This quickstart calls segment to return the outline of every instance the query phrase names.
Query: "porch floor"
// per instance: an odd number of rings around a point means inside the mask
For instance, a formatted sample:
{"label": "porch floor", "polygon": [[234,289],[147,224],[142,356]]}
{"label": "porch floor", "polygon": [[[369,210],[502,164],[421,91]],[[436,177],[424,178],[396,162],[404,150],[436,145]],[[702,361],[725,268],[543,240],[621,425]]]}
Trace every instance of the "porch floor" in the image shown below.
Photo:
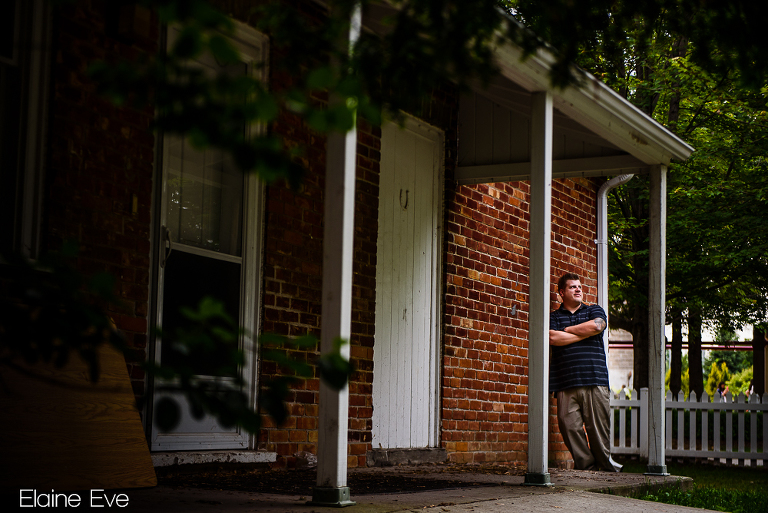
{"label": "porch floor", "polygon": [[[548,488],[523,486],[525,468],[494,465],[429,465],[350,469],[348,482],[355,505],[345,509],[350,513],[378,513],[422,510],[430,507],[439,512],[465,512],[550,511],[554,508],[593,513],[621,511],[625,513],[647,511],[648,503],[625,497],[649,487],[692,486],[691,478],[674,476],[658,477],[639,474],[550,469],[553,486]],[[123,491],[130,498],[130,506],[141,511],[163,513],[182,511],[190,513],[226,510],[232,512],[264,512],[319,511],[326,509],[305,504],[311,499],[314,470],[262,471],[239,469],[234,471],[191,472],[160,476],[158,487]],[[681,511],[680,507],[654,503],[655,510],[664,512]],[[260,472],[262,477],[259,482],[254,472]]]}

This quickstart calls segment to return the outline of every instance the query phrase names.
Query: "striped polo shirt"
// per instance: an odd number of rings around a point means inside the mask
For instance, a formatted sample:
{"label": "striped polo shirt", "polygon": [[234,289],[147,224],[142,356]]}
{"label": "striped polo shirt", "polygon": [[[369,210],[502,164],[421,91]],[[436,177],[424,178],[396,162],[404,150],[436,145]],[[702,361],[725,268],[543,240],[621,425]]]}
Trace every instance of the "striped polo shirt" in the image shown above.
{"label": "striped polo shirt", "polygon": [[[609,386],[608,372],[603,341],[603,332],[572,344],[564,346],[551,346],[551,353],[549,391],[553,393],[575,387],[586,386]],[[565,327],[578,325],[593,319],[601,318],[607,322],[606,314],[600,305],[587,305],[582,303],[578,309],[573,313],[562,306],[550,314],[550,330],[563,331]]]}

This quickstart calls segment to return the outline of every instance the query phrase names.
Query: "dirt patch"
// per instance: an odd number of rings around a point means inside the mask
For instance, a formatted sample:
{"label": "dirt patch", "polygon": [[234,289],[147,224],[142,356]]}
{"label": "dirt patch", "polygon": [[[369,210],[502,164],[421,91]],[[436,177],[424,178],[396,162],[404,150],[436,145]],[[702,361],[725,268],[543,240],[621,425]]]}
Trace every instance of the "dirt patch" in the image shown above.
{"label": "dirt patch", "polygon": [[[158,484],[178,488],[195,488],[262,493],[311,496],[317,475],[315,469],[297,470],[273,470],[243,466],[221,465],[215,468],[197,469],[158,469]],[[513,476],[525,475],[525,468],[495,465],[474,466],[460,465],[426,465],[401,469],[350,469],[348,473],[348,486],[358,495],[385,493],[400,493],[481,486],[498,486],[497,482],[476,482],[471,479],[466,479],[466,474],[487,474]]]}

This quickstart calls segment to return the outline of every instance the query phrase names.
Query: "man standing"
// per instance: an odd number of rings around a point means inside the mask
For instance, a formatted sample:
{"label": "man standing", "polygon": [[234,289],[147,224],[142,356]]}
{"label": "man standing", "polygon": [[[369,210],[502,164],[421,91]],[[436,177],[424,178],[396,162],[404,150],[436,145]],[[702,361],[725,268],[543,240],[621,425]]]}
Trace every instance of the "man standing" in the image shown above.
{"label": "man standing", "polygon": [[610,393],[608,373],[603,342],[603,332],[607,325],[607,318],[602,306],[583,304],[582,286],[578,275],[566,272],[558,282],[558,293],[563,300],[559,309],[551,313],[549,339],[552,350],[549,389],[557,396],[557,414],[560,431],[574,460],[576,469],[618,472],[623,467],[611,459],[609,437]]}

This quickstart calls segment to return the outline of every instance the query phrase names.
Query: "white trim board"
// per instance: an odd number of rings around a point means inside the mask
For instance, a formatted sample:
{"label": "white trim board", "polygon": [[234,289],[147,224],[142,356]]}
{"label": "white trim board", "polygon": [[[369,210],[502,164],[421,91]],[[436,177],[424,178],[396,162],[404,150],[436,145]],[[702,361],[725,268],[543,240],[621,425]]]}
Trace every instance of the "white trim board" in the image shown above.
{"label": "white trim board", "polygon": [[[588,158],[552,160],[552,178],[608,176],[620,174],[634,174],[647,173],[648,166],[631,155],[621,155],[617,156],[595,157]],[[495,164],[457,167],[455,173],[456,181],[461,185],[530,180],[531,172],[531,162],[526,162]]]}

